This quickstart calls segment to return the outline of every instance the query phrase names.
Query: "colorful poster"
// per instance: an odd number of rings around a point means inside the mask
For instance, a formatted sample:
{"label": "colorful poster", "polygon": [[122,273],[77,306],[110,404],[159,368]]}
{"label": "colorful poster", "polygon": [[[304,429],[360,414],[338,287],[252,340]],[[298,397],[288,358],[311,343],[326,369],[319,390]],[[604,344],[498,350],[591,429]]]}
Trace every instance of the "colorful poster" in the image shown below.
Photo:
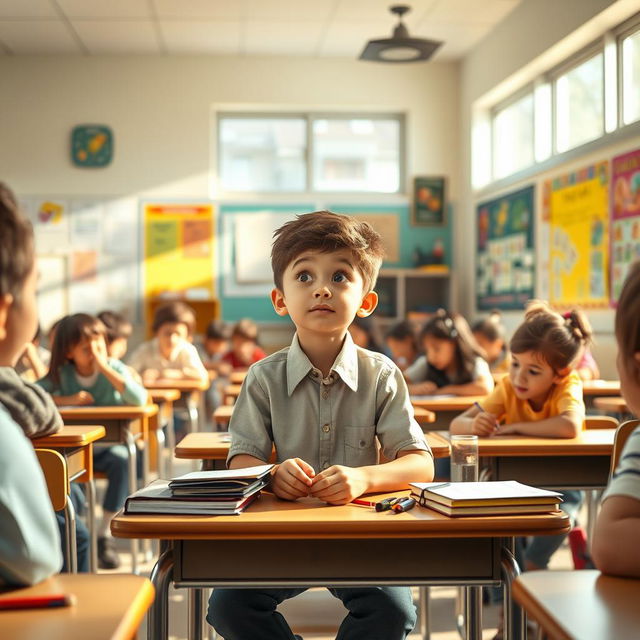
{"label": "colorful poster", "polygon": [[477,205],[478,230],[476,262],[476,284],[477,306],[478,310],[503,309],[522,309],[527,301],[534,297],[535,275],[535,267],[533,241],[534,207],[534,187],[530,186],[523,189],[481,204]]}
{"label": "colorful poster", "polygon": [[609,276],[608,272],[609,258],[608,192],[609,179],[607,162],[602,162],[563,176],[544,182],[543,218],[549,225],[549,300],[555,307],[566,308],[577,306],[588,308],[601,308],[609,306]]}
{"label": "colorful poster", "polygon": [[612,165],[611,214],[611,296],[613,304],[617,301],[630,264],[636,260],[640,259],[640,149],[635,151],[613,158]]}

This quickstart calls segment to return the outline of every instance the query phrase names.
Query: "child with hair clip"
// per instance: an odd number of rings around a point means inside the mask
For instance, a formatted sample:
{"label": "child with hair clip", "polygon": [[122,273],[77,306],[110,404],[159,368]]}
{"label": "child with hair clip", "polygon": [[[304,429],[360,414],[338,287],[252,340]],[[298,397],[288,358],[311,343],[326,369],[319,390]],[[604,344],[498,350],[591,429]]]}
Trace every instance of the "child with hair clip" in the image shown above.
{"label": "child with hair clip", "polygon": [[[574,368],[581,351],[590,342],[592,331],[585,314],[576,309],[563,316],[549,308],[546,302],[533,300],[527,306],[523,322],[514,333],[510,343],[512,358],[509,374],[500,380],[492,394],[477,406],[473,406],[452,421],[450,431],[454,434],[475,434],[481,436],[490,436],[496,433],[563,438],[573,438],[583,429],[585,413],[581,380]],[[526,550],[526,569],[545,569],[554,551],[560,546],[567,534],[555,536],[536,536]],[[574,518],[580,506],[582,495],[580,491],[564,491],[561,507],[570,517]]]}
{"label": "child with hair clip", "polygon": [[[78,313],[64,318],[59,322],[53,347],[49,373],[37,383],[51,394],[56,405],[99,405],[103,406],[124,405],[142,406],[147,402],[147,391],[133,379],[127,367],[121,361],[107,357],[105,337],[106,330],[102,322],[94,316]],[[109,526],[111,520],[117,511],[123,507],[128,491],[128,461],[126,449],[123,445],[98,446],[94,448],[93,465],[95,470],[107,473],[108,485],[103,504],[103,520],[98,532],[98,559],[100,568],[110,569],[119,567],[119,561]]]}
{"label": "child with hair clip", "polygon": [[[638,551],[638,540],[640,536],[640,425],[629,435],[612,478],[603,496],[601,508],[597,518],[592,548],[592,556],[597,568],[607,574],[640,578],[640,555]],[[630,268],[619,298],[615,321],[615,333],[618,346],[617,367],[623,396],[633,414],[640,416],[640,262],[635,262]]]}
{"label": "child with hair clip", "polygon": [[412,323],[408,320],[404,320],[393,325],[387,332],[385,336],[386,344],[391,354],[392,359],[399,368],[403,371],[413,364],[419,355],[419,349],[417,337],[415,329]]}
{"label": "child with hair clip", "polygon": [[426,354],[420,357],[403,372],[408,384],[411,395],[435,394],[433,393],[460,395],[487,395],[493,388],[494,382],[483,352],[477,344],[465,319],[458,314],[452,315],[440,308],[425,324],[420,334],[420,341]]}
{"label": "child with hair clip", "polygon": [[510,356],[505,335],[506,333],[505,328],[501,321],[501,313],[496,310],[492,310],[488,316],[475,322],[472,328],[472,332],[478,344],[484,351],[492,373],[504,374],[508,373],[510,364]]}

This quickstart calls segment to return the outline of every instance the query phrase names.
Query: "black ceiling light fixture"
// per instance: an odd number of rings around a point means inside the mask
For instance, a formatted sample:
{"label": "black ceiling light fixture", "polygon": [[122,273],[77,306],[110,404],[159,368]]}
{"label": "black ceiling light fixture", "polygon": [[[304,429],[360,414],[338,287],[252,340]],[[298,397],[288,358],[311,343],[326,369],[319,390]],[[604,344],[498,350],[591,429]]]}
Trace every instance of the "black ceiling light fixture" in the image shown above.
{"label": "black ceiling light fixture", "polygon": [[399,20],[391,38],[372,40],[368,42],[358,59],[389,63],[398,63],[415,62],[428,60],[443,43],[439,41],[435,41],[421,38],[411,38],[401,17],[411,9],[408,5],[395,5],[390,7],[390,11],[398,16]]}

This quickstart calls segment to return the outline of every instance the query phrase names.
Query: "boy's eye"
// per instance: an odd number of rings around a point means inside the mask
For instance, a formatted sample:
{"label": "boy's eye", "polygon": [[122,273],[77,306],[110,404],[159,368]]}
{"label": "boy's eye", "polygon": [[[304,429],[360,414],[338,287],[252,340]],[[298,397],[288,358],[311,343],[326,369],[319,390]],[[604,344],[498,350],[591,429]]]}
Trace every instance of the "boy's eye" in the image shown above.
{"label": "boy's eye", "polygon": [[531,376],[535,376],[539,375],[539,372],[536,370],[531,370],[530,368],[529,373]]}
{"label": "boy's eye", "polygon": [[301,282],[310,282],[311,280],[311,276],[308,272],[304,271],[296,275],[296,279]]}
{"label": "boy's eye", "polygon": [[345,282],[348,280],[347,275],[343,272],[340,271],[335,273],[332,278],[334,282]]}
{"label": "boy's eye", "polygon": [[514,361],[512,361],[512,365],[511,365],[514,369],[519,367],[518,361],[517,363],[514,359]]}

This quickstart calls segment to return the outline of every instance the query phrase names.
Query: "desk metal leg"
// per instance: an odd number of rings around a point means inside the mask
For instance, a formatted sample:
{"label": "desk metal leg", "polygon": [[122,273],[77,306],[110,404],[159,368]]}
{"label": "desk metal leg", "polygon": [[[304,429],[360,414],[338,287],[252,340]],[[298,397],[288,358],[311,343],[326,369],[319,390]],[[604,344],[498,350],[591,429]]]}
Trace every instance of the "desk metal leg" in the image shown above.
{"label": "desk metal leg", "polygon": [[[128,429],[123,429],[125,441],[125,445],[128,453],[128,467],[129,477],[128,482],[130,495],[137,490],[137,449],[134,438]],[[130,540],[132,560],[132,573],[138,574],[138,540],[134,538]]]}
{"label": "desk metal leg", "polygon": [[168,451],[167,470],[167,477],[173,477],[173,458],[175,450],[175,426],[174,424],[173,409],[168,417],[166,425],[166,444]]}
{"label": "desk metal leg", "polygon": [[188,590],[189,619],[188,640],[202,640],[204,629],[203,625],[204,613],[204,600],[205,588],[192,588]]}
{"label": "desk metal leg", "polygon": [[86,483],[87,515],[87,520],[90,536],[90,571],[93,573],[97,573],[98,564],[97,559],[97,532],[95,520],[96,494],[95,481],[93,478],[91,481]]}
{"label": "desk metal leg", "polygon": [[465,636],[466,640],[482,640],[482,588],[478,586],[468,586],[464,588],[465,610]]}
{"label": "desk metal leg", "polygon": [[521,608],[512,600],[512,581],[519,576],[521,572],[513,554],[514,539],[511,539],[509,547],[503,546],[502,553],[501,566],[503,578],[504,602],[504,620],[505,638],[508,640],[524,640],[525,636],[525,615]]}
{"label": "desk metal leg", "polygon": [[420,629],[420,633],[422,640],[430,640],[430,618],[429,614],[430,592],[430,587],[426,586],[419,587],[419,609]]}
{"label": "desk metal leg", "polygon": [[68,496],[66,503],[65,510],[65,533],[66,543],[67,569],[69,573],[77,573],[77,552],[76,529],[76,518],[75,509],[70,498]]}
{"label": "desk metal leg", "polygon": [[590,490],[586,492],[587,502],[587,547],[590,553],[595,530],[598,505],[602,492],[601,490]]}
{"label": "desk metal leg", "polygon": [[155,598],[149,610],[147,621],[147,640],[168,640],[168,618],[169,596],[169,587],[173,579],[173,549],[163,544],[159,558],[151,572],[150,579],[154,586],[155,590]]}

